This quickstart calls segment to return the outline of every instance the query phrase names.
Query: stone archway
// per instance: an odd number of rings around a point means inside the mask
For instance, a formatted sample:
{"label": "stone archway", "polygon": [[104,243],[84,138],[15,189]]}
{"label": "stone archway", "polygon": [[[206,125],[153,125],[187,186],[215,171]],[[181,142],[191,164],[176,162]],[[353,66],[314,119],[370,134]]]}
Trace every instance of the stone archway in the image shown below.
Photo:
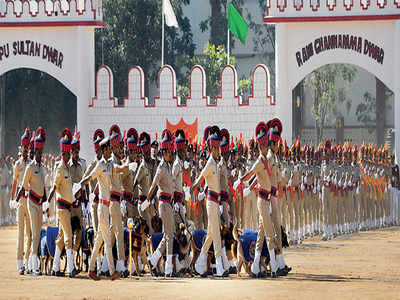
{"label": "stone archway", "polygon": [[[292,2],[288,1],[269,1],[264,23],[276,23],[276,99],[278,113],[284,124],[284,137],[292,141],[292,109],[291,92],[301,79],[322,65],[334,63],[345,63],[357,65],[365,69],[377,77],[390,89],[394,92],[394,110],[399,112],[400,106],[400,56],[400,3],[396,0],[385,1],[377,0],[366,1],[362,0],[338,2],[334,0],[330,1],[314,0],[297,0]],[[400,156],[400,117],[395,115],[396,154]]]}

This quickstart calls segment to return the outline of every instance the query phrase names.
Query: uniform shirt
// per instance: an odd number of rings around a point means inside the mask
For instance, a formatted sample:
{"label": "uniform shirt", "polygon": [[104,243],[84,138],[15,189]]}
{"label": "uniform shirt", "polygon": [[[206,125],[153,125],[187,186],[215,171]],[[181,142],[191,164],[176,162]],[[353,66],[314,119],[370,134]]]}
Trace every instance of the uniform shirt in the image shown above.
{"label": "uniform shirt", "polygon": [[174,179],[175,187],[175,191],[182,193],[183,193],[183,173],[182,175],[183,169],[183,162],[179,157],[178,155],[177,155],[172,168],[172,174]]}
{"label": "uniform shirt", "polygon": [[301,163],[297,161],[298,162],[292,162],[293,166],[292,173],[292,185],[299,186],[301,185],[302,181]]}
{"label": "uniform shirt", "polygon": [[69,163],[69,167],[72,180],[72,183],[78,183],[82,180],[84,172],[84,169],[80,161],[78,161],[76,165],[74,163],[73,165],[72,159]]}
{"label": "uniform shirt", "polygon": [[[113,172],[112,171],[111,182],[111,191],[118,192],[116,193],[121,193],[122,188],[121,177],[121,173]],[[113,170],[114,168],[114,166],[120,166],[121,164],[121,160],[119,159],[113,154],[111,158],[110,157],[110,161],[112,164]]]}
{"label": "uniform shirt", "polygon": [[91,178],[93,179],[97,179],[98,181],[99,193],[99,199],[106,200],[108,201],[110,198],[111,179],[113,167],[112,169],[112,164],[110,161],[106,161],[103,157],[100,161],[98,161],[96,165],[90,174]]}
{"label": "uniform shirt", "polygon": [[228,193],[230,189],[229,186],[229,172],[227,164],[225,160],[223,159],[221,159],[218,165],[219,165],[220,173],[220,187],[221,191],[224,191]]}
{"label": "uniform shirt", "polygon": [[[134,172],[130,170],[129,170],[126,172],[122,173],[121,177],[121,181],[122,187],[124,191],[129,193],[133,193],[133,197],[136,198],[138,197],[138,188],[135,188],[135,192],[133,189],[133,181],[136,175],[138,168]],[[129,159],[128,163],[132,163]]]}
{"label": "uniform shirt", "polygon": [[22,157],[21,158],[17,160],[14,166],[13,175],[13,181],[17,181],[17,186],[18,188],[21,187],[23,178],[25,171],[26,168],[29,163],[29,159],[26,160],[28,161],[24,161]]}
{"label": "uniform shirt", "polygon": [[[89,165],[83,177],[87,177],[92,171],[96,166],[99,160],[98,161],[97,156]],[[91,191],[93,192],[95,188],[97,183],[97,179],[95,179],[91,181],[90,184]]]}
{"label": "uniform shirt", "polygon": [[45,185],[45,171],[43,166],[42,165],[38,165],[35,160],[31,162],[30,162],[28,166],[26,168],[22,184],[23,188],[27,191],[32,190],[37,196],[42,197],[44,193]]}
{"label": "uniform shirt", "polygon": [[203,177],[208,188],[218,194],[220,194],[221,190],[220,177],[220,169],[217,163],[211,154],[204,168],[203,168],[201,172],[200,177]]}
{"label": "uniform shirt", "polygon": [[154,186],[158,186],[160,194],[161,193],[166,193],[172,195],[174,191],[175,187],[171,168],[169,164],[163,159],[162,159],[157,169],[152,185]]}
{"label": "uniform shirt", "polygon": [[148,193],[150,189],[151,183],[151,172],[152,164],[148,163],[143,159],[137,171],[134,182],[136,182],[138,188],[138,192],[139,196],[147,196]]}
{"label": "uniform shirt", "polygon": [[64,162],[65,161],[60,161],[57,165],[55,171],[54,181],[54,185],[56,188],[56,198],[57,200],[62,199],[70,204],[72,204],[74,200],[73,196],[72,185],[72,180],[69,168]]}
{"label": "uniform shirt", "polygon": [[[258,186],[265,190],[270,191],[271,189],[271,177],[268,172],[263,162],[267,163],[267,160],[261,153],[259,157],[256,161],[250,171],[255,173],[257,178]],[[271,172],[271,167],[268,163],[268,167]]]}
{"label": "uniform shirt", "polygon": [[320,176],[322,181],[324,181],[323,184],[324,188],[326,186],[324,185],[328,183],[331,181],[331,177],[332,167],[330,161],[326,162],[324,159],[321,165],[321,176]]}

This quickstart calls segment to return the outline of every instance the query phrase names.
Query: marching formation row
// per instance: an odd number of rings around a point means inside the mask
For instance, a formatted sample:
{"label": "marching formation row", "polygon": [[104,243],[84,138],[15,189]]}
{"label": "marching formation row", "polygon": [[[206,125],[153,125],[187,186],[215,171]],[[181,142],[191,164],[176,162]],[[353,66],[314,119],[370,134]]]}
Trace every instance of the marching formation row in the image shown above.
{"label": "marching formation row", "polygon": [[[53,164],[47,159],[48,169],[42,161],[42,153],[46,139],[45,130],[39,127],[32,136],[27,128],[21,139],[20,156],[14,165],[10,207],[15,210],[18,226],[17,263],[19,274],[30,273],[37,276],[44,272],[45,258],[53,258],[49,273],[55,276],[65,276],[60,267],[64,249],[66,254],[66,272],[70,278],[80,273],[84,260],[90,279],[99,280],[101,275],[110,275],[112,280],[128,276],[133,267],[137,276],[148,266],[152,275],[164,274],[171,278],[184,273],[224,277],[237,272],[240,276],[241,266],[252,276],[286,276],[292,269],[285,264],[283,248],[299,243],[308,237],[320,233],[325,240],[344,234],[386,226],[399,225],[399,171],[386,147],[380,149],[372,145],[332,145],[329,140],[317,146],[309,145],[302,146],[298,139],[290,148],[280,139],[283,128],[279,118],[266,123],[260,122],[255,129],[256,139],[234,143],[227,130],[212,126],[205,129],[202,143],[188,142],[182,129],[172,133],[165,128],[160,143],[152,141],[146,131],[140,134],[132,127],[124,136],[117,125],[112,125],[107,136],[100,128],[94,133],[93,142],[96,157],[88,166],[80,156],[79,133],[63,129],[60,140],[60,155]],[[43,231],[43,213],[57,224],[56,235],[51,226]],[[6,212],[8,221],[14,212]]]}

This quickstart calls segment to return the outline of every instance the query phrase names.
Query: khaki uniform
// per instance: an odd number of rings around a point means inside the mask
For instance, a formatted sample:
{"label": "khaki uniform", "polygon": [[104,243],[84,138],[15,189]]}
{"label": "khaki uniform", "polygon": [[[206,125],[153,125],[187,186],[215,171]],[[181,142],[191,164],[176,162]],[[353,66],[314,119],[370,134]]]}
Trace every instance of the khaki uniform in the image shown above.
{"label": "khaki uniform", "polygon": [[[97,213],[99,200],[97,195],[97,197],[90,204],[90,213],[92,221],[92,224],[95,235],[96,236],[98,229],[98,217]],[[98,162],[97,158],[95,158],[89,165],[89,166],[84,175],[84,177],[88,176],[96,166]],[[90,189],[93,194],[97,184],[97,179],[90,181]]]}
{"label": "khaki uniform", "polygon": [[121,175],[121,182],[123,190],[123,198],[125,201],[126,212],[123,215],[123,221],[126,226],[128,218],[134,218],[139,215],[138,208],[138,199],[139,195],[138,192],[138,188],[133,189],[133,184],[137,171],[134,172],[130,170]]}
{"label": "khaki uniform", "polygon": [[124,240],[123,223],[120,203],[122,194],[121,173],[114,172],[114,166],[118,166],[121,165],[121,161],[114,155],[112,155],[111,161],[113,169],[111,177],[111,187],[110,204],[109,211],[110,209],[111,224],[112,240],[113,242],[115,237],[117,245],[118,261],[125,261]]}
{"label": "khaki uniform", "polygon": [[[221,203],[223,207],[222,220],[223,218],[224,225],[229,225],[230,221],[230,215],[229,217],[231,199],[230,197],[229,188],[230,190],[229,183],[230,174],[226,161],[222,158],[219,163],[220,174],[221,202]],[[247,213],[246,215],[245,213],[246,221],[248,216],[250,220],[251,216]],[[249,228],[250,230],[250,227],[246,227],[244,228]]]}
{"label": "khaki uniform", "polygon": [[200,177],[203,177],[205,179],[205,183],[208,188],[207,195],[207,200],[206,207],[208,219],[207,234],[206,239],[202,247],[201,252],[207,254],[212,242],[214,246],[214,254],[216,259],[222,255],[221,251],[222,247],[221,243],[220,226],[219,205],[219,201],[218,199],[221,191],[220,174],[220,168],[218,164],[210,154],[210,156],[206,165],[201,172]]}
{"label": "khaki uniform", "polygon": [[162,220],[163,229],[163,237],[157,249],[162,254],[165,249],[167,255],[173,255],[173,239],[175,231],[175,222],[172,205],[172,196],[174,189],[174,183],[173,179],[172,172],[170,165],[163,159],[160,163],[158,167],[155,175],[153,181],[152,186],[157,186],[159,190],[159,204],[158,206],[159,214]]}
{"label": "khaki uniform", "polygon": [[173,164],[172,170],[172,174],[174,181],[174,191],[173,196],[174,200],[174,204],[176,207],[174,214],[175,218],[175,223],[177,226],[182,222],[186,224],[186,219],[184,205],[185,198],[183,188],[183,161],[176,154],[176,158]]}
{"label": "khaki uniform", "polygon": [[42,224],[42,198],[44,194],[45,190],[45,171],[43,166],[36,163],[36,161],[31,161],[25,170],[24,177],[22,183],[23,188],[27,191],[29,195],[28,208],[30,219],[32,234],[31,253],[34,266],[36,262],[35,260],[37,256],[36,254],[40,240],[40,236]]}
{"label": "khaki uniform", "polygon": [[[28,260],[30,255],[31,245],[32,240],[31,235],[31,226],[29,216],[26,193],[26,191],[19,201],[17,211],[18,232],[17,245],[17,260],[22,260],[24,253],[24,237],[26,236],[25,256],[25,260]],[[13,175],[14,177],[14,181],[17,181],[17,192],[21,186],[24,174],[26,167],[29,163],[30,160],[24,161],[22,157],[14,164],[14,171]],[[24,236],[24,231],[25,227],[27,229]]]}
{"label": "khaki uniform", "polygon": [[[244,199],[244,222],[245,228],[253,230],[256,230],[258,226],[259,218],[258,210],[257,205],[257,192],[254,190],[250,190],[250,193]],[[251,160],[249,159],[247,163],[246,170],[247,172],[252,168],[256,161],[255,159]]]}
{"label": "khaki uniform", "polygon": [[[73,197],[73,202],[76,202],[72,205],[71,210],[71,217],[78,217],[80,221],[80,229],[75,232],[75,239],[73,245],[73,249],[75,252],[78,251],[82,238],[82,228],[83,224],[82,211],[82,200],[83,198],[82,195],[80,199],[74,199]],[[79,160],[75,166],[71,160],[69,164],[70,173],[71,177],[72,183],[79,184],[82,179],[85,171],[84,167]],[[84,190],[82,190],[81,193],[84,193]]]}
{"label": "khaki uniform", "polygon": [[72,235],[71,220],[71,206],[73,202],[72,187],[72,179],[69,167],[65,165],[64,161],[62,161],[57,164],[55,171],[54,184],[56,190],[57,216],[59,228],[59,232],[56,240],[56,244],[61,251],[65,245],[66,250],[73,248]]}
{"label": "khaki uniform", "polygon": [[111,237],[110,222],[109,223],[110,215],[109,209],[110,201],[111,178],[113,170],[111,161],[106,161],[103,157],[96,165],[90,174],[91,177],[98,180],[99,194],[99,201],[97,214],[99,223],[98,230],[93,250],[89,265],[89,270],[94,272],[95,264],[101,246],[104,240],[104,247],[110,274],[113,274],[115,270],[112,249]]}
{"label": "khaki uniform", "polygon": [[137,185],[139,197],[138,206],[138,212],[141,217],[145,219],[150,229],[150,234],[154,233],[151,224],[151,219],[152,217],[150,213],[150,208],[146,208],[143,212],[140,206],[146,199],[148,195],[150,189],[152,176],[152,167],[151,163],[147,163],[143,158],[141,163],[138,168],[135,178],[134,183]]}
{"label": "khaki uniform", "polygon": [[324,160],[321,165],[321,176],[320,176],[322,191],[322,199],[323,221],[323,237],[327,238],[330,234],[331,230],[331,226],[330,213],[332,203],[330,199],[331,197],[331,189],[330,187],[331,183],[332,167],[330,161]]}

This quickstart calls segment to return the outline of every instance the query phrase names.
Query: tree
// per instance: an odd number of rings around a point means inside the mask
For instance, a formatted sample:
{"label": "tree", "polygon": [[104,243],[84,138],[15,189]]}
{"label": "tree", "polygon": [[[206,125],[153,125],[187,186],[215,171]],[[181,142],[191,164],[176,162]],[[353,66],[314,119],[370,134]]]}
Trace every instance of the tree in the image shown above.
{"label": "tree", "polygon": [[270,80],[271,84],[272,92],[273,93],[275,89],[275,26],[272,24],[266,24],[262,21],[256,21],[259,20],[263,20],[264,17],[267,10],[267,6],[268,2],[264,0],[258,0],[259,14],[260,15],[254,16],[252,12],[247,9],[246,8],[247,18],[249,22],[249,29],[253,31],[254,35],[252,39],[253,45],[253,51],[260,54],[261,62],[267,66],[270,71]]}
{"label": "tree", "polygon": [[[187,60],[186,65],[189,66],[200,65],[204,68],[206,76],[206,92],[210,99],[211,104],[216,104],[216,98],[220,93],[220,74],[227,61],[227,54],[224,48],[220,45],[216,47],[208,42],[204,48],[203,55],[195,56]],[[178,90],[178,95],[181,99],[181,103],[183,103],[189,94],[189,89],[190,68],[186,75],[182,77],[181,81],[177,88]],[[250,92],[251,82],[251,78],[245,78],[239,81],[239,94],[244,94]],[[234,56],[229,56],[229,64],[235,67],[236,61]]]}
{"label": "tree", "polygon": [[[311,89],[314,97],[313,98],[312,114],[315,119],[315,125],[317,132],[317,141],[320,142],[323,136],[323,130],[327,123],[331,121],[331,115],[338,117],[337,104],[343,104],[346,98],[345,93],[346,89],[349,88],[356,74],[356,69],[352,66],[344,64],[330,64],[319,68],[310,74],[306,79],[306,86]],[[340,77],[345,84],[344,88],[339,89],[338,93],[335,88],[337,81]]]}
{"label": "tree", "polygon": [[[214,45],[227,45],[227,21],[228,23],[227,14],[227,1],[231,1],[235,7],[241,14],[244,0],[209,0],[211,8],[211,13],[209,17],[201,22],[200,25],[202,32],[206,31],[210,29],[210,43]],[[230,47],[234,49],[235,40],[230,38]]]}
{"label": "tree", "polygon": [[[104,21],[107,23],[107,27],[96,31],[96,68],[103,64],[110,66],[114,74],[114,86],[116,95],[122,95],[126,94],[127,82],[127,76],[129,69],[132,65],[138,65],[142,67],[146,77],[146,91],[148,91],[148,82],[155,79],[159,70],[161,59],[161,16],[162,2],[159,0],[103,0]],[[189,19],[183,15],[182,6],[190,4],[190,0],[171,0],[180,28],[178,29],[165,27],[165,34],[166,38],[165,47],[165,63],[173,66],[178,73],[179,71],[179,61],[182,55],[193,56],[195,48],[191,31]]]}

